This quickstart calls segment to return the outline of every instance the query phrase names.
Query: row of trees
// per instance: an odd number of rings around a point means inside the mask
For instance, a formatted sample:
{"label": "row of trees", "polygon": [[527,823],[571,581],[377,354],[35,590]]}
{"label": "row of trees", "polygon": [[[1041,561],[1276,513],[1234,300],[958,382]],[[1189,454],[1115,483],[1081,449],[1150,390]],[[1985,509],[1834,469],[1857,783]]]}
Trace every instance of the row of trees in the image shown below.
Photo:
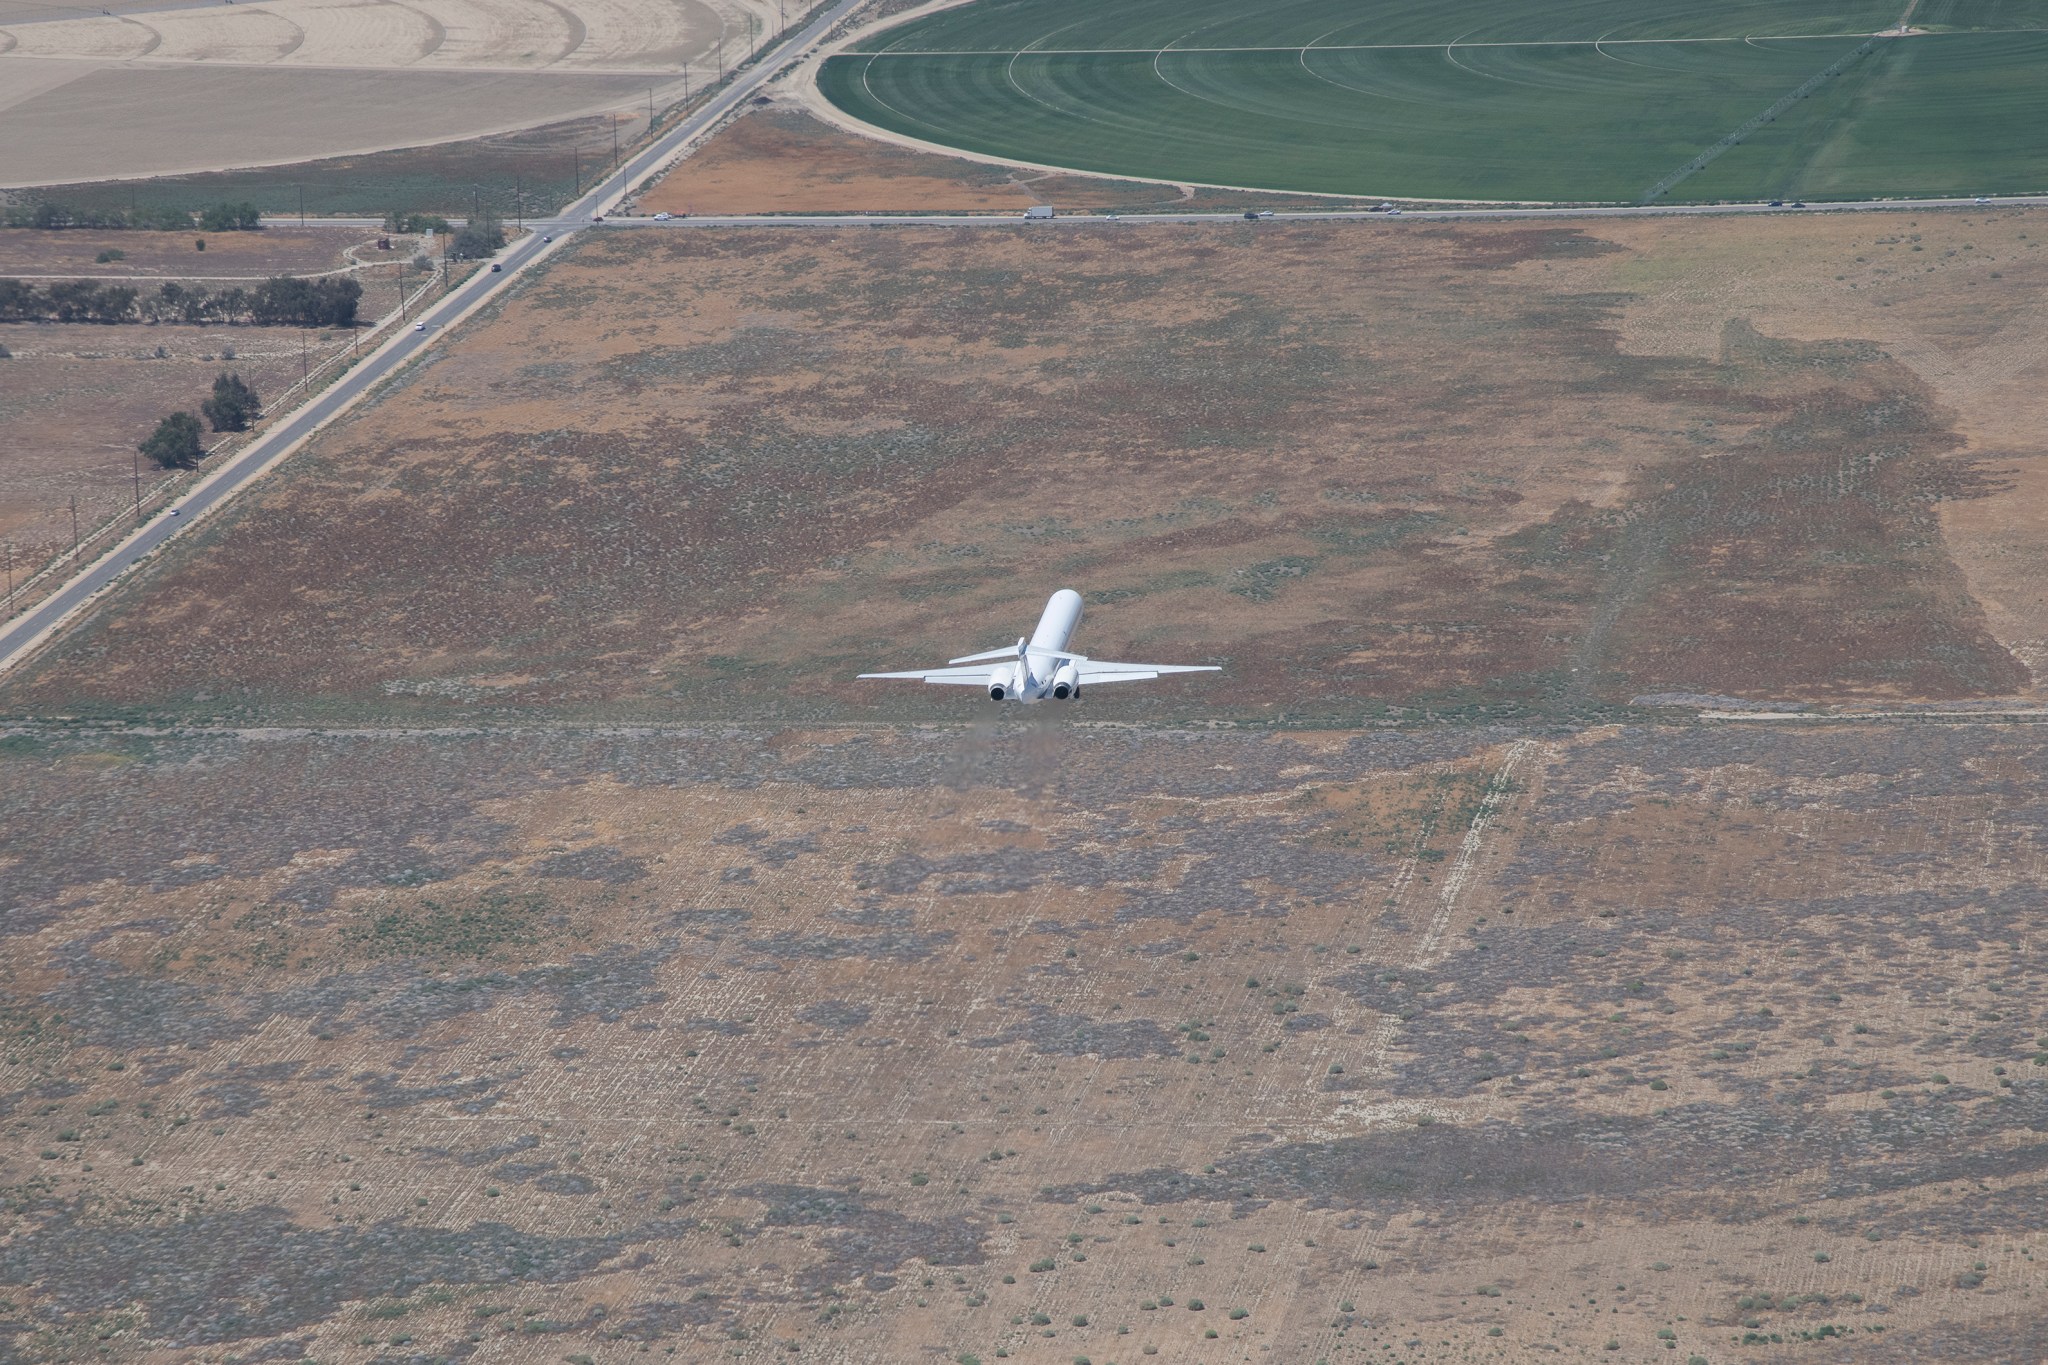
{"label": "row of trees", "polygon": [[309,280],[283,276],[271,278],[253,289],[232,287],[216,291],[169,281],[147,295],[130,286],[86,280],[58,282],[43,290],[25,281],[0,278],[0,321],[45,321],[102,323],[157,322],[354,327],[363,287],[355,279],[343,276]]}
{"label": "row of trees", "polygon": [[196,227],[215,232],[260,229],[262,215],[254,204],[224,202],[194,211],[163,206],[125,210],[76,207],[48,201],[7,206],[0,222],[9,228],[188,231]]}
{"label": "row of trees", "polygon": [[[194,468],[205,455],[200,420],[188,411],[176,411],[163,418],[151,435],[137,446],[140,452],[161,468]],[[216,378],[211,396],[199,405],[215,432],[243,431],[262,415],[258,394],[236,373],[224,372]]]}
{"label": "row of trees", "polygon": [[447,219],[438,215],[421,213],[403,213],[395,209],[387,213],[384,226],[387,231],[396,233],[417,234],[430,231],[444,234],[451,229]]}

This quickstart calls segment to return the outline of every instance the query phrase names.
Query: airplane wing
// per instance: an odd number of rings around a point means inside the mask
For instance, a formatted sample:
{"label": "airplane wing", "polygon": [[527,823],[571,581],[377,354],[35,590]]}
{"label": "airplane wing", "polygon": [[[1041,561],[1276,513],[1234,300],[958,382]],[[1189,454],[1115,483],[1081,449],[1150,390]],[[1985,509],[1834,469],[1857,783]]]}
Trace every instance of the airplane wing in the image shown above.
{"label": "airplane wing", "polygon": [[1160,665],[1116,662],[1077,658],[1074,662],[1082,685],[1154,679],[1163,675],[1208,671],[1219,671],[1219,666]]}
{"label": "airplane wing", "polygon": [[859,679],[920,680],[930,684],[979,686],[988,683],[991,671],[986,665],[971,667],[951,667],[923,670],[874,673],[858,675]]}

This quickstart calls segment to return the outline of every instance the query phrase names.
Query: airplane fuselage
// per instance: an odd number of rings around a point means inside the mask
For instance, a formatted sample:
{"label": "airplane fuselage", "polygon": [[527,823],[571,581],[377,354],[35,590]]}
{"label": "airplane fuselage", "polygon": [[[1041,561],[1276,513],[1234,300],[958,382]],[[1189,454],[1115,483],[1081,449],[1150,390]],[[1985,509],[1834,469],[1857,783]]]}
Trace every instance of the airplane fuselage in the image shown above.
{"label": "airplane fuselage", "polygon": [[1083,601],[1078,592],[1064,588],[1051,596],[1029,640],[1021,641],[1017,660],[992,668],[988,683],[989,696],[996,700],[1017,700],[1032,704],[1049,698],[1067,700],[1079,695],[1078,675],[1065,658],[1069,643],[1083,615]]}

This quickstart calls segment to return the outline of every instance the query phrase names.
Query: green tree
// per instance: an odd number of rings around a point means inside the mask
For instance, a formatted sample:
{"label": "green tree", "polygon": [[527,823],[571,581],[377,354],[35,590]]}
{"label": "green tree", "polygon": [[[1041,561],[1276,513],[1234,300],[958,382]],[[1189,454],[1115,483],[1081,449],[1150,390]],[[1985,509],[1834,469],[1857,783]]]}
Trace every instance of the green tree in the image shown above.
{"label": "green tree", "polygon": [[138,446],[141,453],[163,468],[194,468],[204,456],[199,419],[188,412],[178,411],[165,416],[150,437]]}
{"label": "green tree", "polygon": [[252,204],[247,202],[237,203],[224,202],[202,210],[200,217],[200,225],[203,230],[217,232],[243,230],[253,230],[260,227],[260,211]]}
{"label": "green tree", "polygon": [[478,218],[465,225],[453,238],[448,253],[454,259],[480,259],[494,253],[503,247],[506,239],[501,220],[493,213],[487,210]]}
{"label": "green tree", "polygon": [[239,377],[239,373],[223,372],[215,380],[211,397],[201,403],[202,412],[216,432],[243,431],[260,415],[261,405],[257,393]]}
{"label": "green tree", "polygon": [[396,209],[386,215],[385,228],[390,232],[415,234],[428,231],[446,233],[450,226],[447,220],[439,215],[416,213],[402,213]]}

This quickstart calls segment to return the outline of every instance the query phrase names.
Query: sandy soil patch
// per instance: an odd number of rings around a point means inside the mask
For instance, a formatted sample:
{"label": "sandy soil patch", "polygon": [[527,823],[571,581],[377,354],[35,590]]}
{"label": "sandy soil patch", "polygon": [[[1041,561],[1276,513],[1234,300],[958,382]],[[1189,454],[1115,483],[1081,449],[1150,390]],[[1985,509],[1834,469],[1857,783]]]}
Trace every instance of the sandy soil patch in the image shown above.
{"label": "sandy soil patch", "polygon": [[[195,66],[97,71],[0,112],[0,184],[17,186],[111,177],[168,174],[301,160],[317,156],[478,135],[646,101],[646,83],[638,78],[402,71],[353,72]],[[218,112],[225,102],[239,108],[242,116],[223,120]]]}
{"label": "sandy soil patch", "polygon": [[772,25],[775,7],[724,1],[593,0],[587,4],[556,4],[538,0],[429,0],[405,7],[374,0],[274,0],[259,6],[202,6],[75,17],[28,16],[0,17],[7,56],[186,63],[269,63],[378,69],[415,66],[530,69],[638,67],[669,76],[679,64],[712,61],[722,33],[729,62],[761,33],[764,15]]}
{"label": "sandy soil patch", "polygon": [[22,186],[273,164],[482,136],[645,103],[651,87],[664,105],[680,95],[686,71],[697,89],[771,35],[782,11],[759,0],[594,0],[582,6],[545,0],[435,0],[404,6],[375,0],[283,0],[269,5],[213,6],[54,18],[44,11],[0,14],[0,186]]}
{"label": "sandy soil patch", "polygon": [[1637,354],[1709,356],[1720,351],[1725,320],[1742,315],[1769,334],[1806,339],[1857,337],[1882,348],[1954,414],[1959,460],[1975,461],[2001,488],[1999,497],[1944,500],[1938,509],[1951,551],[1996,633],[2041,683],[2048,673],[2048,599],[2034,566],[2048,561],[2048,471],[2042,437],[2044,379],[2048,374],[2048,234],[2023,210],[1768,218],[1738,230],[1679,219],[1601,226],[1597,235],[1629,246],[1635,255],[1613,279],[1631,293],[1618,327],[1623,348]]}

